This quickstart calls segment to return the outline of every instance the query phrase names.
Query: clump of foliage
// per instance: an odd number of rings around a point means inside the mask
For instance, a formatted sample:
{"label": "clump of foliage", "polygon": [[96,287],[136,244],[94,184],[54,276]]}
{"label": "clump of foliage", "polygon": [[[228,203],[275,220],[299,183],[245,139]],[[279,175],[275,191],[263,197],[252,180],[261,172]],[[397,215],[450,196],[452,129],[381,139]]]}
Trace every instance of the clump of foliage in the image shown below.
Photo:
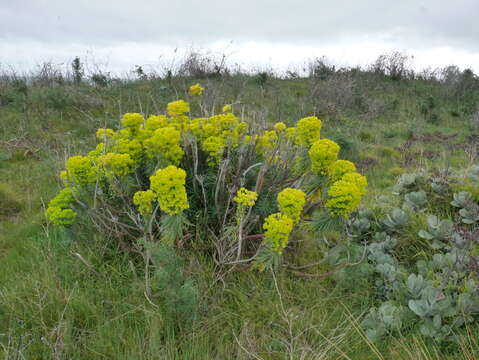
{"label": "clump of foliage", "polygon": [[398,198],[399,205],[359,211],[348,223],[349,242],[335,247],[329,254],[331,261],[343,266],[337,273],[338,284],[347,288],[357,285],[362,279],[371,288],[379,306],[371,308],[362,323],[370,340],[377,340],[388,334],[403,332],[408,329],[416,329],[423,335],[440,342],[453,339],[455,331],[474,320],[479,311],[479,273],[478,269],[479,209],[478,203],[469,192],[463,191],[454,192],[454,189],[460,189],[477,176],[477,169],[473,168],[466,172],[443,171],[431,174],[424,172],[402,175],[394,188],[394,193]]}
{"label": "clump of foliage", "polygon": [[224,106],[218,114],[207,117],[191,117],[191,108],[201,108],[201,95],[204,90],[198,83],[188,89],[194,103],[179,100],[168,103],[166,115],[152,115],[146,118],[137,113],[124,114],[119,129],[97,129],[98,146],[86,155],[71,156],[66,162],[66,170],[60,173],[66,188],[49,203],[47,218],[56,225],[69,226],[77,219],[88,219],[103,233],[118,241],[125,248],[138,249],[138,238],[174,247],[189,245],[205,249],[219,266],[258,262],[264,265],[278,262],[288,245],[292,231],[301,225],[304,213],[320,207],[329,217],[347,218],[358,206],[367,186],[366,178],[358,173],[353,163],[337,159],[341,146],[330,140],[320,138],[321,120],[313,116],[299,120],[296,127],[288,127],[283,123],[278,123],[268,130],[241,120],[233,113],[230,105]]}

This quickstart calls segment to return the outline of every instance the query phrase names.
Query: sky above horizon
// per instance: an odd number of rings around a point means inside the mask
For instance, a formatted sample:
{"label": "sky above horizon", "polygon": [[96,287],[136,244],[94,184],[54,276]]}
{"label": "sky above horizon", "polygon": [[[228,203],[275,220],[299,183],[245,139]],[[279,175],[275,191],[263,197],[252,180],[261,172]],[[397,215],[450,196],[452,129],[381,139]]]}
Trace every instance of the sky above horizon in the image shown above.
{"label": "sky above horizon", "polygon": [[180,60],[188,50],[193,49],[219,57],[225,53],[230,64],[237,63],[246,68],[265,68],[298,70],[308,60],[324,56],[332,63],[342,66],[364,66],[373,62],[379,55],[393,51],[402,51],[414,57],[412,64],[416,69],[444,67],[453,64],[479,72],[479,26],[476,19],[479,9],[479,0],[458,0],[454,2],[441,0],[408,0],[391,2],[382,0],[359,1],[347,0],[326,1],[322,0],[255,0],[246,0],[231,2],[212,0],[155,1],[151,0],[123,1],[104,0],[95,2],[84,0],[67,1],[47,0],[0,0],[0,68],[12,67],[21,71],[28,71],[44,61],[66,66],[78,55],[92,71],[95,67],[118,74],[128,73],[137,65],[156,70],[165,64]]}

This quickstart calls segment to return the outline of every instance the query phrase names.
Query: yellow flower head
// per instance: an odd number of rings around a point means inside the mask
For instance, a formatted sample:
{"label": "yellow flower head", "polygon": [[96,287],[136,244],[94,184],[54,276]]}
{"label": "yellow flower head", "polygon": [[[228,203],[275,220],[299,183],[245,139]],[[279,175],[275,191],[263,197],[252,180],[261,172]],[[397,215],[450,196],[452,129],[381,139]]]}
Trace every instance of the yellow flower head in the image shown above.
{"label": "yellow flower head", "polygon": [[153,115],[147,118],[145,125],[145,129],[150,131],[154,131],[160,128],[165,127],[168,125],[168,120],[166,116],[162,115]]}
{"label": "yellow flower head", "polygon": [[300,218],[304,205],[306,201],[306,195],[302,190],[290,188],[286,188],[279,193],[277,199],[279,207],[280,212],[285,215],[291,218],[295,224],[299,222]]}
{"label": "yellow flower head", "polygon": [[144,123],[144,119],[142,115],[138,113],[127,113],[123,115],[122,121],[121,121],[123,126],[132,130],[136,130],[140,128],[140,126]]}
{"label": "yellow flower head", "polygon": [[357,186],[360,192],[362,198],[366,193],[366,189],[368,185],[366,177],[356,172],[351,172],[346,174],[340,179],[342,180],[353,183]]}
{"label": "yellow flower head", "polygon": [[156,198],[155,193],[151,190],[148,190],[144,191],[138,191],[134,194],[133,201],[133,202],[138,208],[139,213],[143,216],[146,217],[150,216],[152,212],[152,203],[155,199]]}
{"label": "yellow flower head", "polygon": [[188,103],[183,100],[179,100],[168,103],[167,107],[167,111],[170,116],[179,116],[189,112],[190,110],[189,103]]}
{"label": "yellow flower head", "polygon": [[144,141],[144,145],[146,153],[149,158],[155,158],[160,157],[164,159],[168,164],[179,165],[179,163],[184,154],[184,152],[180,145],[181,136],[180,131],[170,126],[157,129],[152,136]]}
{"label": "yellow flower head", "polygon": [[229,104],[227,104],[223,106],[222,111],[224,113],[231,112],[232,110],[232,106]]}
{"label": "yellow flower head", "polygon": [[94,150],[93,150],[88,153],[88,157],[93,161],[95,161],[98,157],[106,152],[106,144],[103,142],[99,142],[101,143],[98,143]]}
{"label": "yellow flower head", "polygon": [[186,180],[186,172],[182,169],[172,165],[165,168],[157,170],[155,174],[150,177],[150,189],[154,192],[160,206],[161,210],[170,215],[178,214],[189,208],[185,186]]}
{"label": "yellow flower head", "polygon": [[326,202],[325,206],[328,208],[330,213],[334,215],[339,216],[348,217],[349,214],[357,208],[360,202],[362,196],[361,191],[355,183],[350,181],[343,180],[339,180],[334,183],[331,186],[328,190],[328,194],[329,198]]}
{"label": "yellow flower head", "polygon": [[134,163],[129,154],[125,154],[113,153],[110,152],[104,155],[103,155],[98,158],[98,163],[105,169],[108,176],[116,175],[117,176],[122,176],[127,175],[130,171],[130,169],[133,164]]}
{"label": "yellow flower head", "polygon": [[129,154],[134,163],[140,163],[143,157],[143,149],[141,144],[138,140],[134,139],[133,140],[123,139],[119,139],[116,144],[117,148],[117,152],[120,154]]}
{"label": "yellow flower head", "polygon": [[63,209],[59,207],[48,207],[45,212],[47,219],[53,224],[57,226],[67,226],[73,224],[74,221],[77,215],[78,214],[71,209]]}
{"label": "yellow flower head", "polygon": [[256,192],[248,190],[243,187],[238,190],[238,191],[236,195],[233,199],[240,207],[253,207],[257,199],[258,195]]}
{"label": "yellow flower head", "polygon": [[208,163],[211,166],[218,165],[222,158],[226,144],[224,138],[217,136],[211,136],[206,138],[201,145],[203,151],[209,154]]}
{"label": "yellow flower head", "polygon": [[320,139],[320,133],[322,125],[322,121],[318,118],[314,116],[310,116],[312,117],[307,117],[302,119],[298,121],[297,126],[296,135],[297,135],[296,139],[297,145],[310,146],[315,142]]}
{"label": "yellow flower head", "polygon": [[293,228],[293,220],[286,215],[279,213],[275,213],[268,216],[265,220],[263,227],[265,231],[265,242],[270,246],[272,250],[278,254],[282,254],[283,249],[285,248],[288,242],[290,234]]}
{"label": "yellow flower head", "polygon": [[84,184],[91,183],[95,182],[97,178],[98,168],[94,166],[90,158],[85,156],[74,156],[67,159],[66,165],[67,177],[68,181],[72,182],[76,184]]}
{"label": "yellow flower head", "polygon": [[280,133],[286,130],[287,126],[282,122],[277,122],[274,126],[274,130],[278,132],[279,133]]}
{"label": "yellow flower head", "polygon": [[314,142],[309,151],[309,155],[311,162],[312,171],[317,174],[321,175],[325,175],[330,165],[337,160],[338,152],[339,154],[340,149],[339,145],[332,141],[328,139],[321,139]]}
{"label": "yellow flower head", "polygon": [[287,138],[292,142],[296,142],[296,138],[297,130],[295,127],[289,127],[288,129],[287,127],[285,133]]}
{"label": "yellow flower head", "polygon": [[99,128],[96,133],[96,135],[97,139],[105,141],[106,139],[110,139],[114,137],[116,134],[117,133],[113,130],[108,128]]}
{"label": "yellow flower head", "polygon": [[278,134],[274,131],[265,131],[262,135],[258,137],[257,148],[258,152],[264,156],[267,153],[273,149],[274,149],[277,144],[278,140]]}
{"label": "yellow flower head", "polygon": [[200,84],[197,84],[190,86],[189,90],[189,94],[193,96],[197,96],[202,94],[204,90],[204,89]]}
{"label": "yellow flower head", "polygon": [[77,215],[70,207],[74,203],[74,199],[71,188],[64,188],[50,201],[46,210],[45,214],[48,220],[53,224],[57,226],[64,226],[71,225],[74,221]]}
{"label": "yellow flower head", "polygon": [[345,174],[356,172],[356,168],[355,164],[349,161],[345,160],[337,160],[330,165],[327,171],[330,182],[334,182],[341,179]]}

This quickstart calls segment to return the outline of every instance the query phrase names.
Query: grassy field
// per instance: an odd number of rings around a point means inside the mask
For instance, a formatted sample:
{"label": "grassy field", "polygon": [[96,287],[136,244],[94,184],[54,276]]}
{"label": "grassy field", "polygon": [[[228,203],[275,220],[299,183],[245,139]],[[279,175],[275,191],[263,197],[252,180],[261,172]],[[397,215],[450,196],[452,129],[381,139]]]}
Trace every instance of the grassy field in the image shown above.
{"label": "grassy field", "polygon": [[[59,83],[26,84],[19,80],[4,78],[0,84],[0,285],[0,352],[5,359],[365,359],[479,359],[478,328],[466,327],[455,344],[439,345],[414,333],[391,337],[380,343],[369,343],[359,323],[374,301],[366,284],[359,283],[353,291],[338,288],[328,272],[332,269],[324,264],[314,269],[325,276],[304,278],[283,270],[272,274],[249,271],[231,272],[223,282],[217,280],[211,260],[185,248],[181,255],[186,260],[185,271],[198,284],[200,310],[191,329],[177,329],[165,312],[162,304],[149,301],[145,296],[143,267],[140,260],[109,244],[86,224],[72,231],[55,229],[45,221],[44,206],[60,187],[59,173],[67,156],[84,153],[95,144],[94,132],[98,127],[116,127],[124,112],[163,113],[168,102],[185,96],[190,85],[199,81],[206,90],[204,100],[207,107],[217,109],[224,104],[234,103],[236,114],[247,121],[267,124],[282,121],[291,126],[304,116],[316,115],[324,121],[324,134],[342,145],[342,157],[354,161],[369,180],[369,191],[364,204],[373,203],[381,194],[389,194],[397,176],[413,169],[469,166],[475,163],[479,138],[479,120],[475,114],[478,98],[477,79],[456,84],[429,78],[395,79],[372,72],[350,70],[306,78],[278,78],[268,74],[223,76],[203,79],[184,77],[109,82],[103,85]],[[304,256],[321,256],[323,238],[308,238]]]}

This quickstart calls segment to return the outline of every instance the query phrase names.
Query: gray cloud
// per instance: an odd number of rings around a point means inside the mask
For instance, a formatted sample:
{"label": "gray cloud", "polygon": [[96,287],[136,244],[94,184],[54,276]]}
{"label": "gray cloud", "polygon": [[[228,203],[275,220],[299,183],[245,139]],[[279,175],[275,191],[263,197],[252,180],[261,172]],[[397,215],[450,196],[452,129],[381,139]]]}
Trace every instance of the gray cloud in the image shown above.
{"label": "gray cloud", "polygon": [[473,51],[479,50],[479,29],[476,18],[479,11],[479,0],[459,0],[455,1],[429,0],[420,2],[416,0],[393,1],[375,0],[371,1],[349,0],[324,1],[318,0],[243,0],[239,1],[195,0],[176,1],[154,0],[133,1],[112,0],[92,1],[22,0],[4,1],[0,6],[0,41],[36,41],[48,44],[80,44],[92,46],[105,46],[128,42],[172,44],[186,41],[201,44],[219,40],[285,42],[310,44],[323,43],[333,43],[340,40],[361,38],[380,38],[399,47],[415,47],[419,48],[443,46],[461,47]]}

